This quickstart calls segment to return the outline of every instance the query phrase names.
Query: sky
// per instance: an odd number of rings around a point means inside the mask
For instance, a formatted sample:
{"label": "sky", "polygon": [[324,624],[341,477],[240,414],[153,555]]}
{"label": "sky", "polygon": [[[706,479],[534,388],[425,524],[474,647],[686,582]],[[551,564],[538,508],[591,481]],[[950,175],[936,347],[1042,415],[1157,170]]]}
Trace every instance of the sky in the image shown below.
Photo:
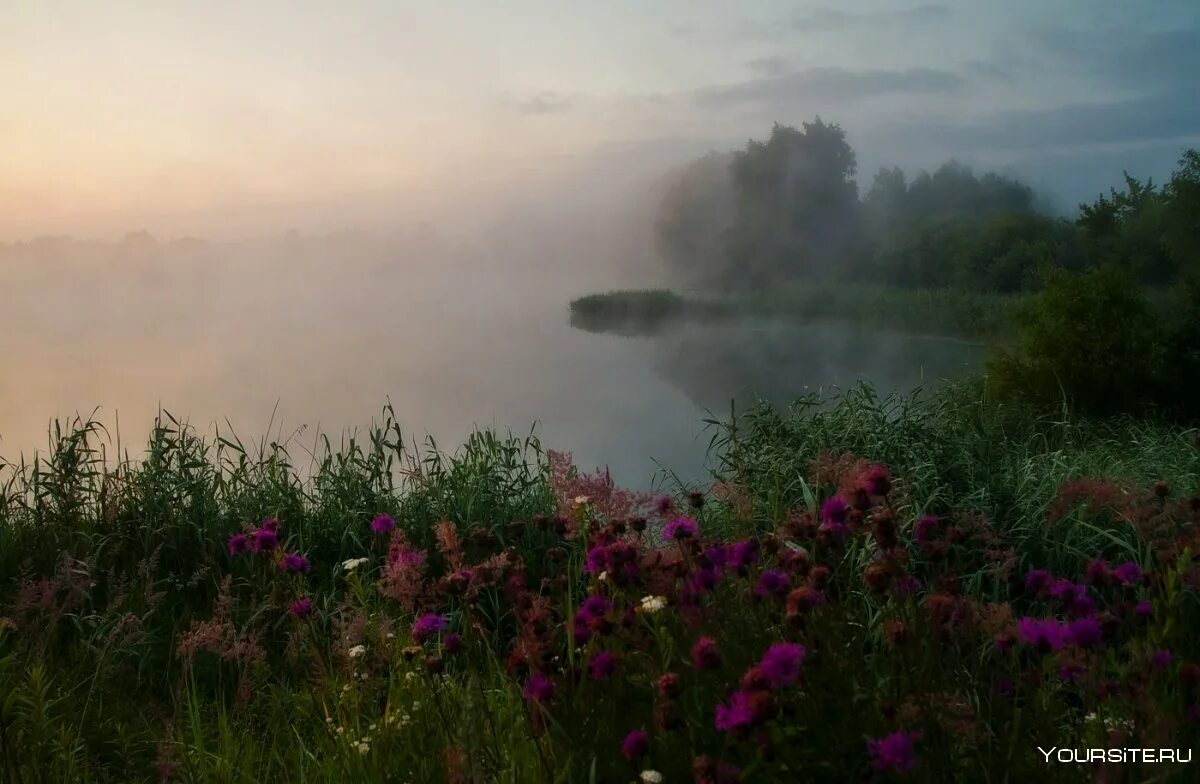
{"label": "sky", "polygon": [[1185,148],[1200,145],[1200,4],[1192,0],[959,0],[943,2],[728,2],[724,0],[482,0],[294,2],[10,0],[0,5],[0,241],[53,233],[105,237],[143,228],[162,235],[246,236],[293,226],[374,227],[405,217],[453,220],[456,210],[552,193],[555,182],[599,192],[653,179],[661,170],[711,149],[732,148],[768,134],[772,123],[798,124],[817,115],[846,127],[865,182],[878,166],[932,167],[949,158],[1022,175],[1068,208],[1120,179],[1121,169],[1162,180]]}

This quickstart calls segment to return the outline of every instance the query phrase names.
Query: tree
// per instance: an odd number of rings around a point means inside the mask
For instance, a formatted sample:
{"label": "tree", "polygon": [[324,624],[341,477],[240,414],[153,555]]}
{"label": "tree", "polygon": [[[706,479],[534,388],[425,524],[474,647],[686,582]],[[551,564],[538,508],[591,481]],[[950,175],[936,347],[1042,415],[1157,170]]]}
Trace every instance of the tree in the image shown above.
{"label": "tree", "polygon": [[681,171],[670,185],[660,205],[656,229],[656,240],[658,251],[675,277],[695,285],[713,285],[721,279],[726,268],[725,238],[734,217],[734,199],[730,165],[734,154],[713,152],[693,162]]}

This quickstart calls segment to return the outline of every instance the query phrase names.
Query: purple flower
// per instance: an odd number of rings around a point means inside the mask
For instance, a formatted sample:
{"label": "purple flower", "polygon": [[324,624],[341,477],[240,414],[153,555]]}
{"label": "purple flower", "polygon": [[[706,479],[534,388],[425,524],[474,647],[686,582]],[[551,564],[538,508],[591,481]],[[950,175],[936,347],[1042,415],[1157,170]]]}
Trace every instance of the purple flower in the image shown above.
{"label": "purple flower", "polygon": [[890,491],[891,487],[890,475],[888,469],[881,465],[874,465],[865,472],[862,477],[862,486],[871,496],[885,496]]}
{"label": "purple flower", "polygon": [[589,674],[592,680],[599,681],[607,680],[615,674],[617,666],[617,657],[609,651],[605,650],[601,650],[594,655],[588,665]]}
{"label": "purple flower", "polygon": [[260,528],[277,534],[281,531],[281,523],[275,518],[269,517],[260,522]]}
{"label": "purple flower", "polygon": [[230,555],[235,557],[250,551],[250,541],[246,534],[242,533],[238,533],[229,537],[228,542],[228,551]]}
{"label": "purple flower", "polygon": [[622,743],[622,752],[629,761],[644,756],[649,750],[649,737],[646,732],[639,730],[633,730],[627,734]]}
{"label": "purple flower", "polygon": [[1150,618],[1153,614],[1153,606],[1151,602],[1142,600],[1135,605],[1133,609],[1134,614],[1140,618]]}
{"label": "purple flower", "polygon": [[832,526],[844,525],[846,521],[848,513],[848,506],[844,499],[835,496],[826,500],[823,504],[820,511],[820,516],[824,524]]}
{"label": "purple flower", "polygon": [[727,566],[731,570],[742,573],[747,569],[757,563],[759,555],[759,543],[755,540],[749,539],[733,543],[729,546]]}
{"label": "purple flower", "polygon": [[1163,649],[1159,649],[1154,652],[1151,657],[1151,664],[1156,667],[1160,668],[1164,668],[1170,665],[1173,660],[1173,655],[1170,651]]}
{"label": "purple flower", "polygon": [[296,553],[287,553],[282,558],[279,565],[279,570],[284,571],[298,573],[308,573],[311,568],[310,564],[307,558],[300,554]]}
{"label": "purple flower", "polygon": [[676,504],[674,499],[670,495],[664,494],[655,499],[654,505],[655,509],[660,516],[665,516],[674,512],[676,508]]}
{"label": "purple flower", "polygon": [[463,646],[463,640],[458,634],[450,633],[444,636],[441,642],[443,651],[447,654],[453,655],[461,650]]}
{"label": "purple flower", "polygon": [[555,689],[554,683],[539,672],[534,671],[530,676],[524,686],[522,694],[525,700],[540,704],[548,702],[553,696]]}
{"label": "purple flower", "polygon": [[418,642],[423,642],[435,636],[445,629],[449,620],[447,616],[439,614],[430,613],[423,615],[417,619],[412,628],[412,634],[414,639]]}
{"label": "purple flower", "polygon": [[1066,634],[1071,643],[1078,647],[1083,648],[1093,647],[1102,643],[1103,637],[1101,626],[1094,617],[1085,617],[1073,621],[1068,625]]}
{"label": "purple flower", "polygon": [[1125,586],[1135,585],[1141,582],[1142,576],[1142,571],[1136,563],[1129,561],[1119,565],[1112,570],[1112,574]]}
{"label": "purple flower", "polygon": [[718,730],[727,731],[741,730],[753,725],[759,716],[752,693],[745,690],[737,690],[730,697],[727,704],[720,704],[716,707],[715,716],[715,725]]}
{"label": "purple flower", "polygon": [[893,589],[897,597],[904,598],[917,592],[921,587],[920,581],[913,575],[906,573],[893,581]]}
{"label": "purple flower", "polygon": [[790,579],[785,573],[775,570],[767,570],[762,573],[755,591],[756,594],[763,597],[770,596],[781,596],[787,593],[790,588]]}
{"label": "purple flower", "polygon": [[897,731],[877,739],[868,740],[867,745],[871,763],[874,768],[881,771],[891,770],[902,773],[906,773],[912,770],[917,763],[913,742],[918,736],[914,733],[897,730]]}
{"label": "purple flower", "polygon": [[1026,589],[1035,593],[1039,593],[1050,585],[1052,577],[1048,571],[1044,569],[1032,569],[1027,573],[1025,583]]}
{"label": "purple flower", "polygon": [[1051,585],[1049,591],[1050,597],[1061,601],[1066,611],[1075,617],[1079,617],[1091,614],[1095,609],[1094,603],[1088,594],[1088,587],[1083,584],[1077,584],[1062,578]]}
{"label": "purple flower", "polygon": [[914,525],[914,538],[919,544],[923,544],[933,539],[939,524],[937,517],[930,515],[922,515],[916,521]]}
{"label": "purple flower", "polygon": [[273,530],[263,528],[255,531],[251,535],[250,547],[253,552],[258,553],[273,551],[278,547],[279,543],[277,532]]}
{"label": "purple flower", "polygon": [[697,594],[711,591],[716,586],[720,579],[720,574],[713,566],[707,566],[699,569],[695,572],[690,581],[690,586]]}
{"label": "purple flower", "polygon": [[696,522],[690,518],[684,517],[677,517],[666,524],[663,530],[663,541],[679,540],[695,538],[698,532],[698,527]]}
{"label": "purple flower", "polygon": [[613,608],[613,602],[606,597],[592,594],[586,597],[578,609],[577,614],[583,617],[590,618],[604,618]]}
{"label": "purple flower", "polygon": [[395,529],[396,524],[393,518],[387,515],[378,515],[370,522],[370,528],[375,535],[384,535]]}
{"label": "purple flower", "polygon": [[800,667],[806,654],[806,650],[804,646],[792,643],[781,642],[771,645],[762,657],[759,666],[764,676],[776,687],[795,681],[800,676]]}
{"label": "purple flower", "polygon": [[708,636],[701,636],[691,648],[691,657],[694,667],[698,670],[706,670],[716,668],[721,663],[721,656],[715,640]]}
{"label": "purple flower", "polygon": [[728,563],[729,555],[725,547],[721,546],[714,546],[704,550],[704,556],[710,565],[715,569],[722,569]]}
{"label": "purple flower", "polygon": [[606,570],[608,563],[608,552],[606,547],[601,545],[589,548],[586,554],[585,570],[592,575]]}
{"label": "purple flower", "polygon": [[1062,648],[1066,640],[1066,629],[1062,623],[1054,619],[1041,619],[1025,617],[1018,620],[1018,636],[1025,643],[1036,647],[1044,652],[1049,651],[1056,651]]}
{"label": "purple flower", "polygon": [[304,597],[292,603],[291,603],[288,610],[291,615],[295,617],[300,618],[310,615],[313,609],[313,605],[311,599],[307,597]]}

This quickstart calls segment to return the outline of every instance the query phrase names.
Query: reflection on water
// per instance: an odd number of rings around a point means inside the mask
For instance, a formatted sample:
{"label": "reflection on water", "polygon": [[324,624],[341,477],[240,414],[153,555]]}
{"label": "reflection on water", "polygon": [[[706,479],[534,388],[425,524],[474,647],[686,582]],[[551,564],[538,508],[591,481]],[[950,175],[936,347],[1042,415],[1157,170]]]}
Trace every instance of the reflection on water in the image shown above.
{"label": "reflection on water", "polygon": [[862,332],[834,324],[803,327],[758,321],[679,325],[643,339],[585,332],[569,327],[565,305],[572,296],[611,286],[615,281],[582,279],[579,273],[436,249],[422,252],[342,237],[337,242],[209,247],[202,244],[96,249],[8,249],[0,261],[7,277],[0,309],[0,351],[6,359],[0,379],[0,455],[11,459],[45,445],[47,421],[100,407],[100,418],[112,427],[119,417],[121,440],[135,455],[160,405],[204,430],[227,419],[241,436],[258,439],[275,414],[275,432],[284,436],[305,425],[302,441],[309,444],[318,428],[333,435],[364,424],[390,399],[402,426],[419,441],[431,433],[444,445],[458,442],[477,424],[525,433],[536,424],[544,445],[572,451],[583,468],[608,465],[621,483],[647,487],[659,461],[686,478],[702,478],[704,409],[727,411],[730,398],[785,401],[809,387],[845,385],[864,377],[892,390],[960,371],[978,352],[959,343]]}

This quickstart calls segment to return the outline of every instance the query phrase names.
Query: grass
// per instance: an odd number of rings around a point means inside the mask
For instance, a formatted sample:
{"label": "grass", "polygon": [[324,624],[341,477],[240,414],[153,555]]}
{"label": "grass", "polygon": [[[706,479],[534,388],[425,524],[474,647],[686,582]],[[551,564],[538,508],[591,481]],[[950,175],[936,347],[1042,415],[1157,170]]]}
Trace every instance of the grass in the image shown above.
{"label": "grass", "polygon": [[[86,419],[55,425],[50,452],[0,472],[0,770],[5,781],[628,781],[657,770],[669,781],[702,781],[879,780],[1085,780],[1090,765],[1046,765],[1036,745],[1191,748],[1199,698],[1191,676],[1200,618],[1191,557],[1200,469],[1195,431],[1144,420],[1083,421],[999,408],[978,385],[963,384],[929,395],[879,397],[863,386],[832,402],[805,398],[786,411],[760,407],[711,422],[712,485],[669,488],[665,499],[619,490],[606,475],[583,473],[530,438],[478,433],[452,452],[406,444],[388,409],[377,426],[339,441],[245,443],[227,431],[204,437],[164,413],[139,461],[105,462],[103,428]],[[1054,596],[1025,590],[1024,574],[1035,566],[1082,584],[1105,631],[1099,646],[1068,644],[1050,653],[1017,641],[1011,652],[997,645],[1022,616],[1073,621],[1082,614]],[[280,549],[231,556],[230,536],[260,530],[265,518],[282,521]],[[753,667],[781,643],[805,649],[800,672]],[[856,505],[845,537],[821,523],[834,496]],[[1133,582],[1095,574],[1094,560],[1137,563],[1148,576]],[[1185,779],[1186,766],[1123,767],[1130,780]],[[697,523],[696,536],[663,543],[664,524],[682,514]],[[720,662],[697,667],[691,650],[703,635],[716,641]],[[444,614],[448,627],[429,638],[416,634],[414,618]],[[283,571],[282,550],[305,555],[310,572]],[[621,751],[634,729],[648,732],[648,750]],[[378,536],[368,525],[379,514],[395,519],[397,530]],[[890,736],[897,758],[872,753],[871,741]],[[592,671],[603,651],[615,656],[612,674]],[[1134,600],[1153,605],[1151,622],[1134,617]],[[917,533],[917,517],[936,515],[934,532]],[[310,615],[289,610],[300,597],[312,601]],[[890,469],[887,486],[871,480],[882,463]],[[644,596],[664,596],[665,609],[648,609]]]}
{"label": "grass", "polygon": [[608,292],[580,298],[571,302],[572,324],[594,331],[630,331],[659,329],[675,320],[726,317],[733,315],[774,317],[802,322],[843,320],[914,333],[958,337],[989,342],[1006,340],[1010,335],[1012,320],[1022,301],[1021,297],[949,289],[921,290],[826,281],[778,286],[753,292],[685,297],[666,290]]}

